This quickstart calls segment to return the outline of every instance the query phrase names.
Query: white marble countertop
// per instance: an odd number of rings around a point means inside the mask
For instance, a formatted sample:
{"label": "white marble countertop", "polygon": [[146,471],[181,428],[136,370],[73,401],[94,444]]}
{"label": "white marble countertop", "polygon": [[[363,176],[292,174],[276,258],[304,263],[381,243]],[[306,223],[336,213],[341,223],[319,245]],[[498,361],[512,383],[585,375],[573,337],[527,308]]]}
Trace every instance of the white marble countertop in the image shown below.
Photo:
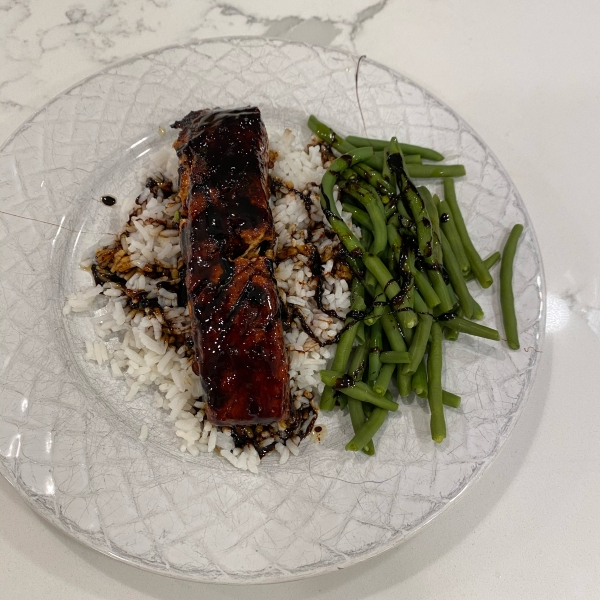
{"label": "white marble countertop", "polygon": [[221,35],[265,35],[340,47],[364,54],[409,76],[441,98],[469,122],[497,154],[520,190],[536,229],[544,259],[548,285],[548,322],[546,343],[533,391],[513,435],[494,464],[463,498],[416,537],[375,559],[330,575],[295,583],[241,589],[179,582],[133,569],[78,544],[36,516],[3,479],[0,483],[0,597],[15,599],[118,599],[261,598],[270,593],[289,598],[412,599],[443,597],[447,600],[493,598],[593,598],[600,588],[600,511],[600,403],[600,249],[594,242],[597,223],[597,163],[600,158],[600,75],[598,71],[600,4],[587,0],[572,5],[548,0],[480,2],[473,0],[397,0],[291,1],[269,0],[216,2],[175,0],[55,0],[1,0],[0,9],[0,142],[45,102],[79,80],[116,61],[168,44]]}

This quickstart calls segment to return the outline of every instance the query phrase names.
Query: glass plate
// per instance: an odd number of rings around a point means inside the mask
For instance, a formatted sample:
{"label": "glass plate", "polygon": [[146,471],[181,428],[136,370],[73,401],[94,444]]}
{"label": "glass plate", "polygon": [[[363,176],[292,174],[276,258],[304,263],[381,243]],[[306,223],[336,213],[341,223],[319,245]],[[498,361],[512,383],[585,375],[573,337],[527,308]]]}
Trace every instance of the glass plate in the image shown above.
{"label": "glass plate", "polygon": [[[304,441],[300,456],[280,467],[273,456],[264,460],[258,475],[237,471],[215,455],[195,457],[180,454],[170,425],[144,395],[124,404],[124,384],[111,378],[107,369],[83,361],[84,340],[94,337],[90,316],[61,314],[65,296],[91,280],[78,266],[83,251],[116,227],[116,211],[99,202],[100,195],[112,194],[121,199],[135,191],[136,175],[152,151],[169,143],[157,130],[193,109],[216,106],[258,105],[268,126],[286,128],[307,137],[306,118],[311,112],[343,133],[364,131],[355,96],[356,57],[340,51],[287,42],[249,38],[227,38],[162,49],[108,68],[58,96],[21,127],[0,150],[0,210],[39,221],[0,215],[2,243],[0,314],[2,357],[0,409],[0,471],[36,511],[65,532],[101,552],[157,573],[204,582],[251,583],[278,582],[332,571],[379,554],[419,531],[464,491],[488,466],[508,437],[531,387],[544,330],[544,281],[540,254],[528,214],[511,180],[487,146],[459,116],[412,81],[368,59],[361,63],[359,87],[367,134],[434,147],[466,165],[468,176],[458,183],[458,194],[476,245],[484,257],[501,247],[515,221],[526,224],[517,258],[514,281],[523,350],[509,353],[505,345],[461,335],[457,343],[445,343],[444,387],[463,396],[461,410],[447,409],[448,437],[439,447],[430,440],[428,411],[420,400],[400,407],[377,437],[375,458],[343,451],[350,434],[350,419],[336,412],[321,418],[328,432],[321,444]],[[485,291],[471,284],[486,314],[485,323],[501,329],[497,284]],[[151,430],[147,442],[138,441],[142,422]]]}

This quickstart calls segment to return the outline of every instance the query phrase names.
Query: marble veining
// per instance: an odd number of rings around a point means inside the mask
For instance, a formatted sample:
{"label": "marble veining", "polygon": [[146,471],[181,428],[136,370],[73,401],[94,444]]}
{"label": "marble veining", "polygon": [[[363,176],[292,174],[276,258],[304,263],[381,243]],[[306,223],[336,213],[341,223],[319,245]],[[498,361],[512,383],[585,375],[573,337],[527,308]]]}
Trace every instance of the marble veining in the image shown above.
{"label": "marble veining", "polygon": [[56,94],[92,73],[119,60],[160,47],[210,37],[229,35],[259,35],[322,45],[331,45],[357,52],[357,39],[364,24],[385,8],[387,0],[376,2],[353,0],[334,6],[313,0],[295,4],[282,9],[277,2],[250,3],[239,0],[225,3],[213,0],[191,3],[186,0],[108,0],[100,2],[54,2],[55,9],[49,17],[37,9],[45,0],[4,0],[0,7],[0,108],[0,140],[5,139],[15,127]]}

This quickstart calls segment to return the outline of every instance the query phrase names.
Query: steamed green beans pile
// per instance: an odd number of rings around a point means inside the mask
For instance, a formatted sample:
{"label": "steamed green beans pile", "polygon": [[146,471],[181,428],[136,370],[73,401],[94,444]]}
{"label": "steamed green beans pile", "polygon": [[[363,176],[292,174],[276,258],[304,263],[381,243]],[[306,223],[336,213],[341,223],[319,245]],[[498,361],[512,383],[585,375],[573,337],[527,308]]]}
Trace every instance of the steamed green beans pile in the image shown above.
{"label": "steamed green beans pile", "polygon": [[[471,294],[466,282],[476,280],[484,289],[492,285],[491,267],[500,259],[499,251],[482,260],[471,240],[456,198],[454,178],[465,175],[464,165],[440,165],[444,157],[433,149],[400,143],[394,138],[388,141],[352,136],[344,138],[312,115],[307,124],[315,135],[341,155],[330,163],[321,183],[321,204],[325,215],[344,246],[346,261],[353,272],[351,309],[329,370],[321,371],[321,378],[325,385],[320,404],[321,410],[330,411],[337,405],[348,409],[355,435],[346,445],[347,450],[375,454],[373,436],[383,424],[388,413],[397,411],[398,405],[388,388],[393,380],[401,397],[408,397],[413,393],[429,402],[431,437],[439,444],[446,438],[445,407],[459,408],[461,397],[442,389],[443,339],[456,340],[461,333],[499,341],[498,331],[476,322],[484,317],[482,309]],[[517,225],[512,232],[502,256],[501,303],[508,346],[514,350],[519,347],[512,283],[513,262],[522,225]],[[444,198],[440,199],[423,186],[416,187],[411,178],[443,178]],[[339,203],[362,233],[359,238],[344,222],[338,209]]]}

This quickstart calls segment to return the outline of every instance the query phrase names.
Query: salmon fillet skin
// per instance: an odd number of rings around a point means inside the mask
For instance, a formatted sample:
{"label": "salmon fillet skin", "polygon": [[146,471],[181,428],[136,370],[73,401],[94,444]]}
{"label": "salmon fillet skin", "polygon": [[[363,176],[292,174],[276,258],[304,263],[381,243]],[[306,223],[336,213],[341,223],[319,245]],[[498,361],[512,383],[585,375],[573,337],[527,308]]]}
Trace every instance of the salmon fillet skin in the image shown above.
{"label": "salmon fillet skin", "polygon": [[182,253],[186,267],[186,287],[196,355],[196,369],[203,381],[208,419],[216,425],[240,425],[261,424],[287,419],[290,415],[289,377],[281,314],[281,304],[274,276],[272,259],[275,236],[272,215],[269,207],[268,166],[268,138],[258,107],[193,111],[172,126],[181,130],[174,146],[179,158],[180,196],[182,204],[180,227]]}

